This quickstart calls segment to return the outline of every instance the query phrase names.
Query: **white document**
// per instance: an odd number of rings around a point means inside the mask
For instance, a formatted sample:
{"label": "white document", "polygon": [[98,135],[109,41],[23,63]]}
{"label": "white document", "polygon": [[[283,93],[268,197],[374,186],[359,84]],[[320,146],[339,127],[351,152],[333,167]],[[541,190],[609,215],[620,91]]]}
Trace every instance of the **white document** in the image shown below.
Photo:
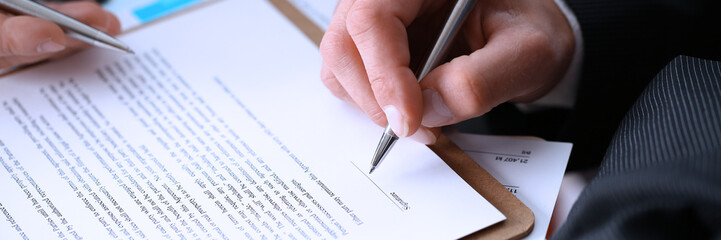
{"label": "white document", "polygon": [[227,0],[212,4],[182,16],[154,24],[121,37],[138,54],[125,55],[103,49],[91,49],[64,59],[28,69],[0,80],[0,183],[3,193],[0,198],[0,235],[5,239],[166,239],[379,239],[439,239],[458,238],[503,220],[503,215],[472,189],[427,147],[410,141],[400,140],[380,167],[369,177],[369,162],[382,130],[359,111],[332,96],[319,79],[320,57],[316,47],[267,2]]}
{"label": "white document", "polygon": [[533,211],[535,217],[534,230],[524,239],[545,239],[555,204],[573,144],[567,143],[481,135],[458,133],[453,133],[448,135],[454,142],[528,207]]}

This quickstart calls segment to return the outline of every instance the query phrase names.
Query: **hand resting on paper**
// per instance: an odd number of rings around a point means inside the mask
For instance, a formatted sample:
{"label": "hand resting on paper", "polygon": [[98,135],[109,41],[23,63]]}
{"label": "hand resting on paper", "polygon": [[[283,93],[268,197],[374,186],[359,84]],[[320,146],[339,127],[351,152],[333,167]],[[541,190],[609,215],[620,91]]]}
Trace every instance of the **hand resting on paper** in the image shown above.
{"label": "hand resting on paper", "polygon": [[[61,27],[50,21],[30,16],[16,15],[0,10],[0,69],[5,69],[20,65],[32,63],[47,59],[63,56],[88,46],[86,43],[66,37]],[[121,32],[120,23],[114,15],[102,9],[97,3],[89,1],[78,1],[63,3],[47,3],[53,8],[67,15],[107,33],[115,35]]]}
{"label": "hand resting on paper", "polygon": [[[439,31],[440,25],[447,17],[447,9],[456,1],[444,0],[340,0],[329,28],[323,38],[320,49],[323,59],[321,76],[324,83],[336,96],[360,108],[377,124],[384,126],[389,123],[396,134],[402,137],[408,136],[424,144],[435,143],[437,132],[434,128],[452,124],[484,114],[495,106],[507,101],[528,102],[543,96],[562,78],[572,59],[575,44],[572,30],[565,16],[553,0],[479,1],[460,31],[451,52],[455,58],[433,70],[419,85],[411,66],[426,54]],[[431,27],[435,23],[439,27]]]}

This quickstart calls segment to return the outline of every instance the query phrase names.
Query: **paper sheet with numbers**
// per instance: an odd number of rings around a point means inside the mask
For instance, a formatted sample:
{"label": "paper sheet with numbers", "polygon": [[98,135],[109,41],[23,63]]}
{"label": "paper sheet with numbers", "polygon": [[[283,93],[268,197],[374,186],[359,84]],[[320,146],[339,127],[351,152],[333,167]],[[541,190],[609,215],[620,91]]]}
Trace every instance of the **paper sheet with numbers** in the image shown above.
{"label": "paper sheet with numbers", "polygon": [[458,133],[453,133],[448,135],[454,142],[528,207],[533,211],[535,219],[533,232],[524,239],[545,239],[548,228],[572,147],[570,143],[523,139],[519,138]]}

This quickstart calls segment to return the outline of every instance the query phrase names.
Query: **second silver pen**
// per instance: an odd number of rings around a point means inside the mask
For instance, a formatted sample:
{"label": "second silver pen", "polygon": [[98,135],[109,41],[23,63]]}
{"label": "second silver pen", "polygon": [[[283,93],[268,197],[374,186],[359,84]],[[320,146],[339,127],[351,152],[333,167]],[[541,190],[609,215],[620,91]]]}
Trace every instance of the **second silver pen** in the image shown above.
{"label": "second silver pen", "polygon": [[92,45],[129,53],[134,53],[127,45],[113,37],[105,33],[79,21],[61,13],[53,9],[36,2],[28,0],[0,0],[0,7],[14,13],[32,16],[45,19],[57,24],[69,31],[66,35]]}
{"label": "second silver pen", "polygon": [[[475,6],[476,0],[458,0],[455,5],[424,64],[421,69],[417,74],[417,78],[419,82],[433,69],[437,66],[445,55],[451,43],[468,16],[468,14],[473,8]],[[370,174],[377,168],[393,146],[395,142],[398,138],[389,125],[385,129],[374,154],[371,163]]]}

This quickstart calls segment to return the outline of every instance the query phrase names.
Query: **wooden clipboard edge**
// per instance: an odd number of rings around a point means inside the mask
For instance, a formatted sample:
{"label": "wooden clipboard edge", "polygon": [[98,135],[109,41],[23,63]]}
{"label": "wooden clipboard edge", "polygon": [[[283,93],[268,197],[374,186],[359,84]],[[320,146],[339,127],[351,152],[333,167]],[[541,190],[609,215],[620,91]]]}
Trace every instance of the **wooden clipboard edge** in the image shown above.
{"label": "wooden clipboard edge", "polygon": [[[533,229],[535,219],[533,212],[511,193],[493,177],[444,135],[441,135],[436,144],[428,147],[438,155],[473,188],[506,216],[506,220],[466,236],[464,239],[519,239],[528,235]],[[317,45],[320,44],[324,31],[309,19],[287,0],[267,0],[272,4],[282,13],[312,41]]]}
{"label": "wooden clipboard edge", "polygon": [[266,0],[272,4],[284,15],[299,29],[312,41],[314,42],[316,46],[320,45],[322,38],[324,34],[324,30],[318,26],[307,17],[299,10],[287,0]]}
{"label": "wooden clipboard edge", "polygon": [[466,236],[464,239],[519,239],[528,235],[533,229],[535,218],[533,212],[484,169],[480,166],[448,138],[443,134],[439,136],[437,143],[428,147],[432,150],[439,156],[474,189],[506,216],[506,220]]}

